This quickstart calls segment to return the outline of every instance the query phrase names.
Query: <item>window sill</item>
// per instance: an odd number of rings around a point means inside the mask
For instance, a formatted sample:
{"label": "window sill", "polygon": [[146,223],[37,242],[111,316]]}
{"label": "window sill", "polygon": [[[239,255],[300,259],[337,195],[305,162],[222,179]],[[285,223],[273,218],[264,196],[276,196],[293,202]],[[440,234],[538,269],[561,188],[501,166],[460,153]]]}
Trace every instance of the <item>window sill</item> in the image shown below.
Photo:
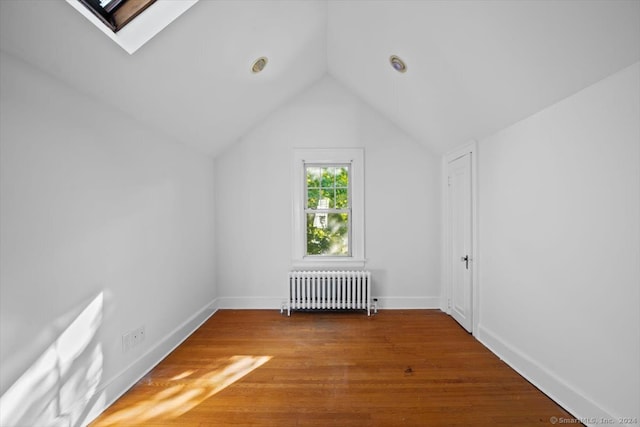
{"label": "window sill", "polygon": [[343,268],[364,268],[366,261],[365,259],[344,258],[336,257],[324,257],[320,259],[314,258],[307,258],[292,260],[291,264],[292,268],[302,268],[306,269],[319,268],[325,269],[330,268],[342,269]]}

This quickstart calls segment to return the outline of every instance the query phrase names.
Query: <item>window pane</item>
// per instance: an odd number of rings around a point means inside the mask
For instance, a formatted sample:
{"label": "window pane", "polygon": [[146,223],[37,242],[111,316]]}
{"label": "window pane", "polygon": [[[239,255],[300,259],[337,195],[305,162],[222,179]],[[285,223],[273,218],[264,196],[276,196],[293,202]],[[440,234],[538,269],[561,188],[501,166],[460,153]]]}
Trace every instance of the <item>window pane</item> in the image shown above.
{"label": "window pane", "polygon": [[320,168],[314,167],[308,167],[307,169],[306,167],[307,187],[310,188],[319,188],[320,186]]}
{"label": "window pane", "polygon": [[323,197],[321,198],[320,198],[318,202],[317,209],[329,209],[330,207],[330,199]]}
{"label": "window pane", "polygon": [[335,208],[335,190],[333,189],[327,189],[323,188],[321,191],[321,195],[323,203],[323,206],[318,206],[318,208],[325,208],[330,209]]}
{"label": "window pane", "polygon": [[323,255],[342,256],[349,255],[349,243],[348,239],[349,213],[307,213],[307,255]]}
{"label": "window pane", "polygon": [[349,180],[349,176],[348,167],[338,167],[340,168],[336,168],[336,187],[348,187]]}
{"label": "window pane", "polygon": [[324,188],[333,188],[335,185],[335,168],[333,167],[325,167],[327,168],[322,168],[322,175],[321,186]]}
{"label": "window pane", "polygon": [[343,208],[347,208],[349,206],[348,201],[348,190],[345,188],[337,188],[336,190],[335,203],[335,208],[339,209]]}
{"label": "window pane", "polygon": [[320,191],[317,189],[309,189],[307,199],[307,203],[306,208],[316,209],[318,206]]}

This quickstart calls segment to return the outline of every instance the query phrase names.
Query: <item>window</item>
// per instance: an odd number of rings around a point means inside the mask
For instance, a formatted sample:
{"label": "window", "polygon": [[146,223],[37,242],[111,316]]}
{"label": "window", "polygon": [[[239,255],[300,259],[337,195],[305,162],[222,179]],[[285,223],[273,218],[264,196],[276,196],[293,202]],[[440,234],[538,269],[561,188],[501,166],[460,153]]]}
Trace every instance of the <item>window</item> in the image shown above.
{"label": "window", "polygon": [[114,32],[117,32],[157,0],[78,0],[84,5],[108,27]]}
{"label": "window", "polygon": [[349,193],[349,178],[350,164],[324,165],[305,164],[306,186],[306,204],[305,208],[306,218],[306,256],[350,256],[351,207]]}
{"label": "window", "polygon": [[364,266],[364,186],[363,149],[296,149],[294,153],[293,206],[293,256],[294,266]]}

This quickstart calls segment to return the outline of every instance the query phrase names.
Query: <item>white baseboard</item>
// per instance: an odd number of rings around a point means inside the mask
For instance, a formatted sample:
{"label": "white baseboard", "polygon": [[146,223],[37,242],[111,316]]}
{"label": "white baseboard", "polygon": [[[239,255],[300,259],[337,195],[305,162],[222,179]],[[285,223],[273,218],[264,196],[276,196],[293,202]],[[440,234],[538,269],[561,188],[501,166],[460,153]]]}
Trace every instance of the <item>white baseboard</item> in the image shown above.
{"label": "white baseboard", "polygon": [[220,297],[215,300],[215,306],[220,309],[269,309],[280,310],[283,304],[287,302],[287,296],[281,297]]}
{"label": "white baseboard", "polygon": [[216,312],[215,300],[206,305],[196,313],[176,328],[154,346],[100,387],[96,392],[97,399],[93,406],[84,418],[82,425],[86,425],[92,421],[119,398],[194,332]]}
{"label": "white baseboard", "polygon": [[377,305],[378,309],[441,309],[441,297],[373,297],[378,299]]}
{"label": "white baseboard", "polygon": [[[477,339],[484,345],[512,368],[557,403],[578,419],[588,426],[599,424],[598,420],[618,420],[606,410],[565,381],[557,374],[546,368],[481,325],[479,325]],[[588,421],[595,420],[592,424]]]}

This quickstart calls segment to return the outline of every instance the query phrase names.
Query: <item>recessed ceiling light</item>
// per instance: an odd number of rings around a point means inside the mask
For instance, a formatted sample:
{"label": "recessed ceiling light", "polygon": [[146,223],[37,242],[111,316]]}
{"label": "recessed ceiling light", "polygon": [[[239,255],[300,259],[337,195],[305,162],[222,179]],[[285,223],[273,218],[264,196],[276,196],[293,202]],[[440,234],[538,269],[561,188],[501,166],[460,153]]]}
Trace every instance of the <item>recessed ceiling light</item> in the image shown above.
{"label": "recessed ceiling light", "polygon": [[394,55],[393,55],[391,56],[390,57],[390,62],[393,68],[397,71],[402,73],[406,72],[407,68],[406,65],[403,60],[401,60],[398,56]]}
{"label": "recessed ceiling light", "polygon": [[262,71],[266,65],[268,61],[269,60],[265,57],[261,57],[254,61],[254,62],[251,69],[253,73],[258,73]]}

